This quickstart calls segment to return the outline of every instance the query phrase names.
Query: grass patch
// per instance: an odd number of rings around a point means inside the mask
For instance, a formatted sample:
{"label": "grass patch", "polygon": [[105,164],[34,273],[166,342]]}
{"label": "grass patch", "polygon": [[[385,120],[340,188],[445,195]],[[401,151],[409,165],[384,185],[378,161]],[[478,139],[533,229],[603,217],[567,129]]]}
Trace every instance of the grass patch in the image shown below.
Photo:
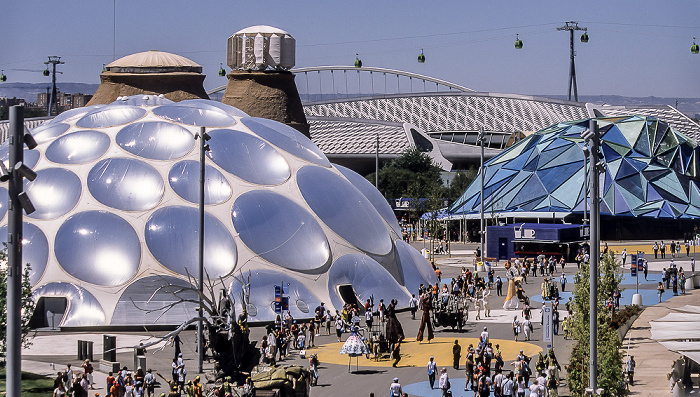
{"label": "grass patch", "polygon": [[[22,380],[22,386],[21,395],[24,397],[43,397],[52,395],[53,391],[53,379],[43,376],[26,372],[22,372],[21,378]],[[6,370],[4,366],[0,370],[0,395],[4,396],[6,392]]]}

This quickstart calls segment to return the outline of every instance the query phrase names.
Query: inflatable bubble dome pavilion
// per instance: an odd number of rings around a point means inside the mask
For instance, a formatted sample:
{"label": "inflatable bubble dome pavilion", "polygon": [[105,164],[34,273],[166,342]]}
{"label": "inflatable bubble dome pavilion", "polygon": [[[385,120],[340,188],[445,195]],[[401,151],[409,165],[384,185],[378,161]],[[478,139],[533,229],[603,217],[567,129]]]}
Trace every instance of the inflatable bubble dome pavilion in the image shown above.
{"label": "inflatable bubble dome pavilion", "polygon": [[[275,286],[283,284],[293,318],[311,318],[321,301],[330,309],[340,309],[344,302],[370,299],[397,299],[402,308],[421,283],[436,283],[431,266],[419,253],[401,240],[400,228],[388,203],[365,178],[346,168],[331,164],[323,153],[305,136],[280,122],[251,117],[233,107],[214,101],[199,99],[174,102],[157,96],[122,97],[108,105],[96,105],[67,111],[31,131],[39,146],[24,150],[25,163],[39,174],[23,186],[37,211],[24,216],[23,262],[31,265],[30,280],[37,305],[34,326],[87,327],[157,325],[177,325],[197,315],[195,303],[183,303],[170,310],[156,310],[176,300],[167,287],[189,286],[188,275],[198,275],[200,145],[195,138],[203,126],[209,137],[205,160],[205,188],[204,265],[208,279],[222,281],[240,314],[241,278],[250,279],[249,321],[274,321]],[[1,206],[0,239],[7,240],[7,206]],[[8,142],[0,146],[2,161],[8,161]],[[7,196],[7,182],[0,184],[0,194]]]}

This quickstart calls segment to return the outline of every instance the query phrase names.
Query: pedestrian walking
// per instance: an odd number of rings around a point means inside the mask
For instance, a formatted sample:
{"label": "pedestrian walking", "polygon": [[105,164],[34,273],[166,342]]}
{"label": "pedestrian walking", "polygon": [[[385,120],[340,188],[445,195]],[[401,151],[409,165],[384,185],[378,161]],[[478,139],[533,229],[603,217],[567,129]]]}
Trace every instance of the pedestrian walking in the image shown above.
{"label": "pedestrian walking", "polygon": [[442,393],[442,397],[447,397],[448,395],[448,391],[449,391],[451,387],[448,374],[446,368],[442,368],[441,373],[441,375],[439,379],[439,388],[441,389]]}
{"label": "pedestrian walking", "polygon": [[647,280],[648,270],[648,263],[645,259],[643,263],[643,268],[645,282]]}
{"label": "pedestrian walking", "polygon": [[661,240],[660,248],[661,258],[664,259],[665,259],[666,247],[665,243],[662,241]]}
{"label": "pedestrian walking", "polygon": [[497,275],[495,285],[496,283],[497,296],[502,296],[503,294],[502,289],[503,283],[499,275],[498,277]]}
{"label": "pedestrian walking", "polygon": [[401,385],[399,382],[399,378],[395,377],[392,382],[389,389],[390,393],[390,397],[401,397],[403,393]]}
{"label": "pedestrian walking", "polygon": [[431,356],[427,365],[428,381],[429,379],[430,388],[433,390],[436,377],[437,368],[436,363],[433,356]]}
{"label": "pedestrian walking", "polygon": [[627,256],[627,250],[628,249],[624,248],[621,254],[622,263],[622,267],[624,267],[626,262]]}
{"label": "pedestrian walking", "polygon": [[409,306],[411,313],[412,320],[415,320],[415,315],[417,311],[418,307],[418,299],[416,299],[415,294],[412,294],[412,296],[410,300],[409,301]]}
{"label": "pedestrian walking", "polygon": [[562,271],[561,277],[560,275],[561,292],[565,292],[566,285],[567,281],[566,276]]}
{"label": "pedestrian walking", "polygon": [[626,364],[627,368],[627,372],[629,383],[630,385],[634,385],[634,373],[636,365],[636,363],[634,359],[634,356],[630,356]]}
{"label": "pedestrian walking", "polygon": [[520,323],[517,317],[515,315],[512,323],[512,327],[514,335],[514,339],[517,343],[519,332],[520,334],[521,327]]}
{"label": "pedestrian walking", "polygon": [[659,282],[657,287],[657,291],[659,299],[659,303],[661,303],[662,299],[662,295],[664,292],[664,288],[662,284],[662,282]]}

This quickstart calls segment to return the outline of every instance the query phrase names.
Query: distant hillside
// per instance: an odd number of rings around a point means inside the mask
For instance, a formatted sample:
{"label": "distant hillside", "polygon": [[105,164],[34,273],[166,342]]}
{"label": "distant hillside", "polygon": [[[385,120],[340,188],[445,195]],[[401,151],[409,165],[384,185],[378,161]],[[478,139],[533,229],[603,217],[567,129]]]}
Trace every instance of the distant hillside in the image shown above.
{"label": "distant hillside", "polygon": [[[676,101],[678,101],[677,109],[690,117],[698,118],[700,114],[700,98],[667,98],[651,96],[645,97],[628,97],[616,95],[593,95],[591,96],[579,96],[579,101],[584,102],[589,102],[597,104],[603,104],[623,106],[648,106],[650,105],[663,106],[667,105],[676,106]],[[556,99],[567,99],[567,95],[541,95],[543,96]]]}
{"label": "distant hillside", "polygon": [[[0,86],[0,97],[17,98],[25,99],[28,102],[36,102],[38,94],[47,92],[47,87],[50,91],[51,83],[2,83]],[[57,88],[60,92],[72,94],[79,94],[77,93],[92,95],[96,92],[99,84],[73,83],[65,82],[63,83],[57,83]]]}

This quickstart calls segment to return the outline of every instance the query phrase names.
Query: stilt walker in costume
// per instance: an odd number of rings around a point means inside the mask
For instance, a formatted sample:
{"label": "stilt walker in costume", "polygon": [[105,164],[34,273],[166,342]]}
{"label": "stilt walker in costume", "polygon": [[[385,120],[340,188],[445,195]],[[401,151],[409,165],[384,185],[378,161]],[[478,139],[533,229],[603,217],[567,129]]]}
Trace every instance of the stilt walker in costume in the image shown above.
{"label": "stilt walker in costume", "polygon": [[405,338],[404,332],[401,324],[397,318],[395,308],[397,302],[394,298],[386,309],[385,317],[387,318],[386,329],[386,333],[387,341],[393,350],[394,344],[395,344],[401,341]]}
{"label": "stilt walker in costume", "polygon": [[518,270],[508,262],[506,265],[506,277],[508,281],[508,285],[507,292],[505,300],[503,304],[503,309],[507,310],[511,310],[518,309],[519,305],[519,299],[517,293],[515,282],[515,278],[518,274]]}
{"label": "stilt walker in costume", "polygon": [[430,319],[430,312],[432,305],[430,294],[424,293],[421,297],[422,307],[423,313],[419,330],[416,340],[420,342],[423,340],[423,334],[427,324],[428,332],[427,339],[429,343],[434,337],[432,326]]}

